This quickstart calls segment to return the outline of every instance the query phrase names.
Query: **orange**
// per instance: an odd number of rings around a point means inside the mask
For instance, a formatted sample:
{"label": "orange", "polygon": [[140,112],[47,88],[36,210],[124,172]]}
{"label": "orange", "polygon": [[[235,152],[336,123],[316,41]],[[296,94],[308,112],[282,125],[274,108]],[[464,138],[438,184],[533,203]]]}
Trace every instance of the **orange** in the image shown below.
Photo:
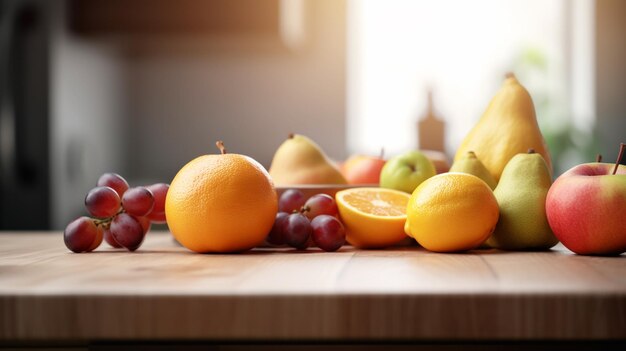
{"label": "orange", "polygon": [[165,210],[168,226],[173,235],[182,245],[191,250],[202,253],[209,252],[236,252],[248,250],[258,245],[264,240],[271,229],[278,209],[277,195],[272,181],[267,171],[255,160],[247,156],[237,154],[202,155],[186,164],[177,174],[171,183],[166,197]]}
{"label": "orange", "polygon": [[337,192],[335,196],[341,219],[345,225],[347,241],[355,247],[364,248],[380,248],[393,245],[406,238],[403,228],[406,220],[406,209],[409,198],[409,194],[396,190],[380,188],[353,188]]}
{"label": "orange", "polygon": [[418,243],[428,250],[439,252],[450,252],[470,250],[477,247],[487,239],[495,228],[499,215],[499,208],[495,197],[489,186],[479,178],[473,175],[461,173],[445,173],[427,179],[414,190],[407,207],[407,220],[405,228],[406,233],[416,239]]}

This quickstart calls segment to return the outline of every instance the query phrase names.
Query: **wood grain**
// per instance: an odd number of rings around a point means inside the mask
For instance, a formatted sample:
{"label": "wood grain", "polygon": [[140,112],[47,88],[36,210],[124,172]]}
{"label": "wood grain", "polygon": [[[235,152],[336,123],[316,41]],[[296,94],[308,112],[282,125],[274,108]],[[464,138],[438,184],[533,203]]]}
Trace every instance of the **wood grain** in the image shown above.
{"label": "wood grain", "polygon": [[546,252],[506,252],[487,250],[458,254],[436,254],[414,247],[367,251],[344,247],[340,252],[326,253],[313,248],[304,253],[286,249],[258,249],[238,255],[198,255],[176,245],[169,233],[151,233],[140,250],[133,253],[103,247],[91,254],[72,254],[64,247],[61,233],[0,233],[0,340],[119,340],[142,339],[263,340],[399,340],[626,339],[626,257],[578,257],[562,247]]}

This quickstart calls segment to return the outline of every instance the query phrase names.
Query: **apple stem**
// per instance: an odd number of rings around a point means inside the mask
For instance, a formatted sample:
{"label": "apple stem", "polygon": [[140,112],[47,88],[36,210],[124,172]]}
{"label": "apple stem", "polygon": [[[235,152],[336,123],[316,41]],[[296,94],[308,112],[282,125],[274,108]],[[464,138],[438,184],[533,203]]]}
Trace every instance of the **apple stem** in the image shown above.
{"label": "apple stem", "polygon": [[596,159],[596,161],[594,162],[600,163],[602,160],[602,156],[601,154],[597,154]]}
{"label": "apple stem", "polygon": [[527,152],[528,154],[532,154],[536,153],[535,149],[531,148],[529,148]]}
{"label": "apple stem", "polygon": [[381,150],[380,155],[380,159],[384,159],[384,147],[382,147]]}
{"label": "apple stem", "polygon": [[289,133],[288,135],[288,139],[293,139],[295,135],[294,133]]}
{"label": "apple stem", "polygon": [[216,142],[216,145],[218,149],[219,149],[222,155],[227,154],[226,149],[224,144],[223,141],[220,140]]}
{"label": "apple stem", "polygon": [[626,144],[622,143],[620,143],[620,149],[616,162],[615,166],[613,170],[612,175],[615,175],[624,153],[624,151],[626,148]]}

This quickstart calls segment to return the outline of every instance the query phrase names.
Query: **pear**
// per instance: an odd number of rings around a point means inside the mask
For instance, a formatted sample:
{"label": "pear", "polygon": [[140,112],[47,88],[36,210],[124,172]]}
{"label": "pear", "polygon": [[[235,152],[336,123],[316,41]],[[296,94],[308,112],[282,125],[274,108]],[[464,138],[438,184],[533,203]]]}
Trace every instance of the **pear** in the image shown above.
{"label": "pear", "polygon": [[500,208],[500,217],[493,233],[486,243],[491,247],[509,250],[534,250],[549,249],[558,242],[548,223],[545,204],[548,191],[552,183],[551,176],[547,165],[542,156],[530,149],[528,153],[515,155],[504,169],[499,183],[494,192]]}
{"label": "pear", "polygon": [[519,153],[525,153],[528,149],[532,148],[542,155],[548,167],[550,174],[552,174],[552,166],[549,154],[537,122],[533,101],[527,90],[521,85],[513,74],[509,72],[501,88],[494,97],[478,122],[465,138],[458,149],[455,158],[455,162],[465,156],[468,151],[473,151],[480,156],[481,161],[497,182],[505,166],[513,156]]}
{"label": "pear", "polygon": [[305,136],[297,134],[290,134],[287,140],[282,143],[275,153],[269,171],[270,175],[277,186],[285,186],[303,184],[347,184],[346,180],[334,163],[329,159],[321,148],[312,140]]}
{"label": "pear", "polygon": [[450,169],[450,172],[458,172],[471,174],[476,176],[483,180],[493,191],[496,187],[497,183],[491,174],[485,167],[481,161],[477,158],[476,154],[472,151],[468,151],[465,156],[455,161]]}

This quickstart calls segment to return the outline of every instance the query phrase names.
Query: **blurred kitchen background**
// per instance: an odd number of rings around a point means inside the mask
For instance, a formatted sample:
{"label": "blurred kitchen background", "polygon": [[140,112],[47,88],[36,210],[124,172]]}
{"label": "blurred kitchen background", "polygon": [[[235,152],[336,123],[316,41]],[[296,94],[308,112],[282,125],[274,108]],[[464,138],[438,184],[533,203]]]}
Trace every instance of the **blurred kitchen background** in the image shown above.
{"label": "blurred kitchen background", "polygon": [[170,181],[181,166],[198,155],[217,152],[214,141],[224,140],[230,152],[248,154],[269,168],[274,151],[291,132],[303,133],[319,143],[333,159],[342,160],[354,153],[378,154],[383,146],[388,157],[418,146],[417,122],[427,112],[427,92],[431,90],[433,111],[445,124],[443,148],[450,158],[466,133],[479,118],[508,71],[513,71],[533,96],[540,124],[556,164],[556,175],[578,163],[592,161],[599,152],[607,162],[615,161],[619,143],[626,141],[626,1],[614,0],[413,0],[1,0],[0,9],[0,229],[59,229],[84,212],[82,199],[103,171],[118,171],[133,185]]}

